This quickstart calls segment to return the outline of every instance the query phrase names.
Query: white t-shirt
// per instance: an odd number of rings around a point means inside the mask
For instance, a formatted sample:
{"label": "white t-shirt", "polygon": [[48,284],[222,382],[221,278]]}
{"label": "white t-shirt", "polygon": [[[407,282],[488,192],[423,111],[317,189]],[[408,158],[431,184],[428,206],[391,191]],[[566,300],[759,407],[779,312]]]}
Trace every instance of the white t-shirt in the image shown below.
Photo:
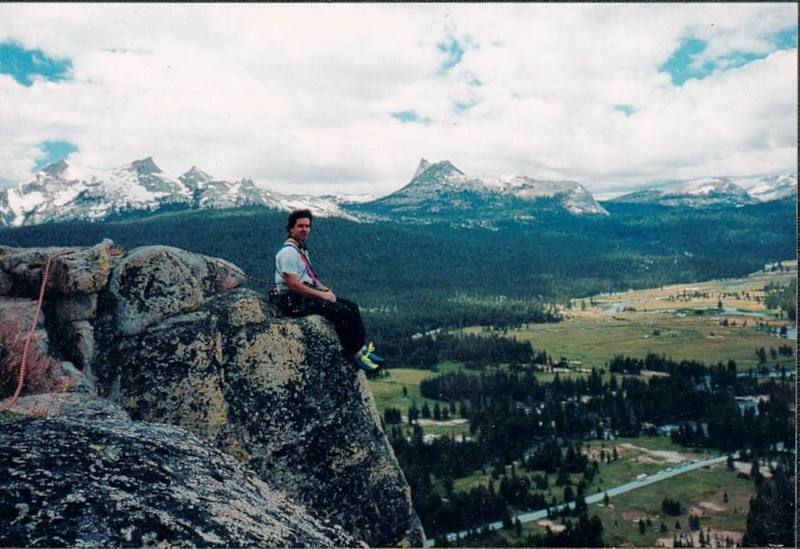
{"label": "white t-shirt", "polygon": [[313,284],[313,280],[309,273],[305,263],[301,257],[298,249],[290,245],[284,245],[278,252],[275,257],[275,263],[276,267],[275,276],[275,282],[277,289],[280,293],[287,293],[289,289],[282,274],[286,273],[295,275],[301,283]]}

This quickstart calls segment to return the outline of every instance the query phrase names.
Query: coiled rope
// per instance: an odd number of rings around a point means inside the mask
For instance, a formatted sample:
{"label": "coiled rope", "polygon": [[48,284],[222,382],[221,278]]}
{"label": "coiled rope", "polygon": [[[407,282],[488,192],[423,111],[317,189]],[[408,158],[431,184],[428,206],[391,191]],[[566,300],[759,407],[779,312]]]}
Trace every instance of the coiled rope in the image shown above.
{"label": "coiled rope", "polygon": [[66,250],[50,255],[47,259],[43,268],[41,285],[38,299],[32,323],[24,342],[16,389],[10,401],[2,409],[9,410],[14,406],[20,395],[24,385],[27,366],[27,359],[31,341],[35,332],[43,301],[52,261],[58,257],[72,253],[74,253],[74,250]]}

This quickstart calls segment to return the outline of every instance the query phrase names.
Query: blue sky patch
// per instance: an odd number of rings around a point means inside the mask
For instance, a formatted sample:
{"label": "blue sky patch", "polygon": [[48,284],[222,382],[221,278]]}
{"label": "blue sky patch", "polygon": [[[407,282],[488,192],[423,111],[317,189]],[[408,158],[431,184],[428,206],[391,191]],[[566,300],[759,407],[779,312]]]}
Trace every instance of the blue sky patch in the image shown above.
{"label": "blue sky patch", "polygon": [[634,107],[630,105],[626,104],[618,104],[613,106],[614,111],[615,110],[623,113],[627,116],[631,116],[635,111]]}
{"label": "blue sky patch", "polygon": [[770,41],[780,50],[793,49],[798,47],[798,26],[793,26],[777,32],[770,36]]}
{"label": "blue sky patch", "polygon": [[705,41],[690,37],[682,40],[680,46],[670,57],[665,64],[660,67],[661,71],[666,72],[671,76],[672,82],[675,86],[682,86],[687,79],[694,78],[702,79],[713,71],[717,66],[713,63],[707,62],[699,69],[692,66],[694,59],[705,50],[707,45]]}
{"label": "blue sky patch", "polygon": [[69,155],[79,150],[77,146],[67,141],[61,140],[55,141],[46,141],[39,144],[39,148],[43,152],[45,156],[35,163],[35,169],[38,170],[50,164],[58,161],[67,159]]}
{"label": "blue sky patch", "polygon": [[768,54],[758,54],[747,52],[736,51],[720,57],[718,63],[721,68],[730,69],[743,66],[753,61],[766,58]]}
{"label": "blue sky patch", "polygon": [[445,58],[440,68],[440,74],[444,74],[462,61],[465,50],[463,45],[454,37],[450,36],[447,41],[443,42],[437,44],[437,48],[441,53],[445,54]]}
{"label": "blue sky patch", "polygon": [[468,111],[479,103],[481,100],[474,98],[463,101],[457,101],[453,102],[453,111],[459,114]]}
{"label": "blue sky patch", "polygon": [[[681,86],[690,78],[703,79],[717,69],[726,70],[741,67],[754,61],[766,58],[769,53],[757,53],[745,51],[735,51],[721,56],[713,61],[707,60],[699,68],[694,62],[697,57],[705,51],[707,43],[694,37],[689,37],[681,40],[680,46],[660,68],[661,72],[666,72],[671,76],[672,82],[675,86]],[[765,37],[768,42],[775,48],[773,51],[797,48],[798,36],[798,30],[797,26],[791,26]]]}
{"label": "blue sky patch", "polygon": [[51,81],[61,81],[71,77],[72,64],[70,60],[51,57],[39,49],[27,49],[17,41],[5,41],[0,43],[0,74],[7,74],[12,76],[18,83],[28,87],[32,86],[36,75]]}
{"label": "blue sky patch", "polygon": [[414,110],[408,110],[404,111],[392,112],[389,114],[394,118],[404,123],[416,123],[421,124],[426,126],[430,125],[432,121],[429,117],[424,117],[420,115]]}

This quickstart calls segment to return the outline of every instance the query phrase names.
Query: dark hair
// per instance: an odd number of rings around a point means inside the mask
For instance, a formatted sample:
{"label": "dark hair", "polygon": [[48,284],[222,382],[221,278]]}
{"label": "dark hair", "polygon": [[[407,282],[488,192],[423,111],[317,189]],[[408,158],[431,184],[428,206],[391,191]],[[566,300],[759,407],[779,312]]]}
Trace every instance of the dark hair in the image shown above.
{"label": "dark hair", "polygon": [[304,218],[308,218],[310,222],[313,222],[313,215],[309,209],[301,209],[290,212],[288,218],[286,230],[291,230],[295,225],[298,219]]}

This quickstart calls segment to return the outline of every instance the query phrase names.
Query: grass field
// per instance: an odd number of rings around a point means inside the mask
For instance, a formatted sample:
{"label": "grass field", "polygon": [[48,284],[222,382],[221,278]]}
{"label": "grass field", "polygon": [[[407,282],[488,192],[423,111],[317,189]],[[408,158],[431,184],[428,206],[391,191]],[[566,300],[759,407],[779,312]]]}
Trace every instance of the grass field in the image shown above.
{"label": "grass field", "polygon": [[[601,441],[592,441],[583,445],[583,452],[589,454],[590,460],[595,459],[600,463],[599,472],[588,489],[587,494],[600,492],[634,480],[641,474],[651,474],[669,467],[681,461],[687,461],[707,458],[710,454],[705,450],[693,450],[673,443],[669,437],[650,437],[644,436]],[[492,477],[491,470],[477,471],[471,475],[454,480],[453,491],[466,492],[481,484],[487,486]],[[555,495],[558,500],[563,499],[563,488],[555,485],[555,475],[549,475],[548,496]],[[600,453],[604,451],[611,456],[615,447],[619,459],[606,462],[602,460]],[[540,471],[526,472],[517,461],[515,465],[518,475],[544,474]],[[582,475],[572,475],[573,487],[578,483]],[[506,466],[507,475],[511,475],[510,466]]]}
{"label": "grass field", "polygon": [[[763,273],[740,279],[668,286],[662,288],[601,295],[573,301],[572,309],[564,310],[565,320],[558,323],[530,324],[518,329],[506,330],[505,335],[523,341],[530,341],[537,349],[544,349],[556,360],[563,356],[573,365],[586,368],[601,367],[615,355],[622,354],[634,357],[643,357],[648,353],[670,356],[674,359],[692,359],[711,364],[735,360],[741,371],[759,366],[755,351],[759,347],[769,348],[787,344],[796,349],[795,340],[777,338],[764,328],[786,325],[787,321],[778,319],[779,311],[767,310],[763,302],[763,287],[769,283],[786,285],[796,280],[797,270],[787,273]],[[781,365],[794,369],[795,357],[784,357],[766,362],[770,366]],[[466,333],[483,334],[492,333],[481,327],[465,328]],[[796,269],[796,262],[787,265]],[[722,300],[723,310],[717,309]],[[729,325],[721,325],[724,319]]]}
{"label": "grass field", "polygon": [[[738,539],[744,531],[750,498],[754,492],[752,482],[738,477],[736,473],[727,469],[724,463],[686,473],[612,498],[608,507],[600,503],[589,505],[589,512],[600,517],[604,526],[603,540],[607,546],[655,547],[660,543],[670,547],[675,534],[692,534],[697,547],[698,531],[689,532],[689,515],[694,514],[698,519],[705,536],[708,532]],[[705,453],[692,451],[674,444],[667,437],[637,437],[592,443],[588,450],[593,453],[618,447],[619,459],[600,466],[598,477],[588,490],[587,494],[602,492],[608,488],[629,482],[641,474],[650,474],[667,467],[679,460],[699,459],[709,456]],[[543,534],[548,525],[555,530],[560,527],[558,519],[547,519],[524,524],[521,538],[507,530],[502,535],[511,541],[521,541],[529,533]],[[487,484],[492,475],[480,473],[467,478],[457,480],[454,485],[455,490],[467,490],[480,483]],[[666,496],[681,502],[682,512],[677,516],[669,516],[662,511],[661,503]],[[548,501],[553,493],[560,500],[563,496],[563,489],[554,485],[554,475],[550,475]],[[640,532],[639,519],[645,521],[645,532]],[[661,532],[663,522],[667,531]],[[573,476],[573,485],[579,477]],[[681,526],[676,530],[676,521]]]}
{"label": "grass field", "polygon": [[[689,514],[694,514],[699,517],[700,526],[704,532],[724,532],[740,536],[744,531],[750,496],[754,493],[752,482],[737,477],[736,473],[727,470],[724,463],[707,468],[698,469],[646,487],[614,497],[607,508],[600,504],[590,505],[590,513],[597,513],[604,525],[604,541],[610,545],[632,544],[636,546],[655,546],[660,540],[666,545],[670,545],[674,534],[680,531],[689,532]],[[661,510],[661,502],[666,497],[679,500],[684,510],[678,517],[667,515]],[[638,524],[639,519],[650,520],[652,526],[647,527],[644,534],[640,532]],[[667,527],[667,533],[659,532],[662,521]],[[698,532],[693,532],[696,544],[698,539]],[[680,530],[675,530],[676,522],[680,524]],[[728,501],[724,501],[726,492]]]}
{"label": "grass field", "polygon": [[[423,398],[419,389],[419,385],[422,380],[437,376],[444,372],[461,370],[462,366],[457,363],[444,363],[439,365],[435,371],[402,368],[386,369],[380,377],[369,380],[370,387],[376,402],[381,417],[387,408],[395,408],[400,410],[403,417],[401,427],[406,436],[410,436],[413,432],[407,422],[407,413],[413,402],[421,410],[425,401],[432,410],[437,402],[441,408],[448,407],[448,402]],[[442,436],[440,435],[460,436],[469,433],[469,423],[459,421],[459,416],[455,414],[449,418],[456,421],[443,421],[423,420],[419,422],[425,435]]]}
{"label": "grass field", "polygon": [[[382,415],[386,408],[392,407],[400,410],[404,415],[412,404],[416,401],[417,407],[421,408],[424,400],[419,391],[419,384],[423,380],[439,374],[428,370],[422,370],[402,368],[386,369],[384,373],[388,376],[371,379],[369,383],[379,411]],[[406,388],[406,395],[403,394],[403,388]],[[432,407],[434,401],[429,401]]]}
{"label": "grass field", "polygon": [[[558,373],[562,379],[586,375],[580,369],[601,368],[617,354],[642,358],[648,353],[668,356],[676,360],[692,359],[711,364],[735,360],[741,371],[759,366],[755,351],[761,347],[768,349],[784,344],[792,346],[796,355],[796,341],[781,339],[758,327],[758,323],[774,326],[786,324],[775,318],[777,312],[767,310],[763,304],[763,289],[766,284],[789,284],[797,275],[797,261],[783,263],[792,272],[755,274],[746,278],[667,286],[661,288],[602,295],[573,301],[573,309],[564,311],[566,319],[558,323],[531,324],[504,332],[505,336],[531,342],[535,348],[544,349],[556,360],[564,356],[574,371]],[[399,408],[404,414],[415,400],[420,408],[424,400],[419,393],[419,381],[442,373],[465,370],[460,363],[446,362],[429,371],[399,368],[387,370],[389,376],[371,380],[370,384],[381,414],[387,407]],[[720,298],[724,306],[761,315],[757,317],[718,313],[717,305]],[[780,357],[776,360],[768,359],[767,366],[781,365],[791,370],[795,369],[795,357]],[[460,331],[482,335],[496,333],[483,327],[471,327]],[[550,382],[556,375],[551,372],[541,372],[536,377],[542,382]],[[720,325],[723,318],[729,320],[728,325]],[[587,305],[585,311],[581,307],[581,300]],[[704,311],[701,315],[695,314],[695,310]],[[405,385],[407,396],[401,393]],[[624,311],[625,306],[636,309]]]}
{"label": "grass field", "polygon": [[[672,546],[673,535],[693,535],[695,546],[699,546],[699,531],[690,531],[689,518],[692,513],[697,517],[704,536],[717,534],[723,538],[729,536],[738,540],[744,532],[750,497],[754,494],[752,482],[737,477],[736,473],[726,470],[725,465],[721,464],[705,469],[700,469],[611,498],[609,506],[598,503],[589,506],[589,515],[598,514],[604,526],[603,539],[606,546],[630,546],[641,547]],[[683,510],[679,516],[666,515],[661,508],[661,503],[665,497],[680,501]],[[523,525],[522,537],[530,532],[542,534],[549,521],[537,521]],[[504,537],[514,541],[518,538],[512,532],[504,531]],[[645,521],[644,533],[639,528],[639,520]]]}
{"label": "grass field", "polygon": [[[675,359],[694,359],[710,364],[734,359],[741,370],[758,366],[755,350],[760,347],[767,349],[784,344],[797,345],[792,341],[778,338],[766,332],[755,330],[752,319],[747,326],[721,326],[718,318],[687,316],[683,317],[625,312],[609,318],[571,318],[558,323],[534,324],[529,328],[509,330],[508,335],[522,341],[530,341],[536,349],[545,349],[556,360],[563,355],[572,365],[588,368],[602,367],[617,354],[643,358],[648,353],[670,356]],[[788,367],[794,364],[794,357],[787,357],[779,361]],[[777,361],[768,361],[770,367]]]}
{"label": "grass field", "polygon": [[722,300],[724,305],[744,311],[762,312],[767,316],[777,315],[777,311],[770,311],[763,305],[764,287],[768,284],[786,285],[794,282],[797,276],[797,260],[782,262],[787,271],[783,272],[757,273],[741,278],[679,284],[650,289],[600,295],[572,300],[573,310],[579,310],[582,302],[595,302],[601,311],[610,305],[622,302],[629,303],[639,310],[665,310],[678,308],[688,303],[694,308],[717,307],[718,300]]}

